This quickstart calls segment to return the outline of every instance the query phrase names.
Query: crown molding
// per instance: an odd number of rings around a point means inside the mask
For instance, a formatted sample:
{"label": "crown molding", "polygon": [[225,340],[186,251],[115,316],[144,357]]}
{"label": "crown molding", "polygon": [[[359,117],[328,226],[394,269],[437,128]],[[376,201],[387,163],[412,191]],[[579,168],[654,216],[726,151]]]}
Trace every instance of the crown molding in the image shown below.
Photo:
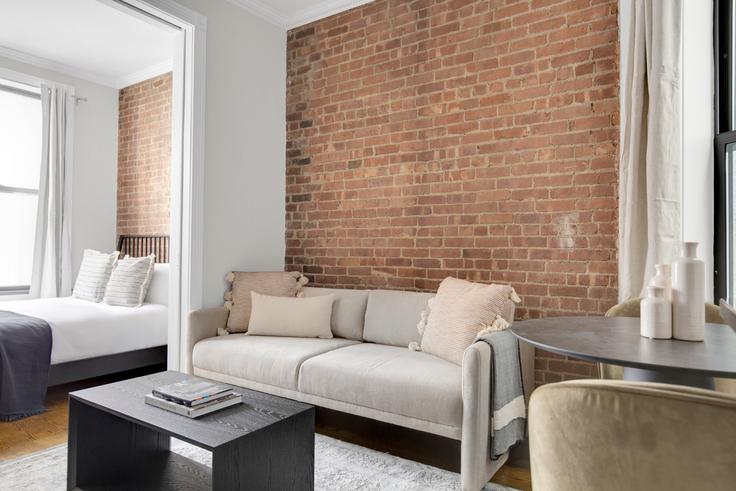
{"label": "crown molding", "polygon": [[326,0],[314,6],[299,10],[292,15],[286,18],[286,29],[292,29],[336,14],[370,3],[375,0]]}
{"label": "crown molding", "polygon": [[116,79],[116,88],[124,88],[149,79],[173,71],[173,60],[169,59],[164,61],[127,75]]}
{"label": "crown molding", "polygon": [[375,1],[373,0],[325,0],[313,6],[297,10],[292,13],[279,11],[271,6],[264,0],[226,0],[230,3],[242,8],[255,15],[273,24],[286,30],[301,26],[306,24]]}
{"label": "crown molding", "polygon": [[0,57],[4,57],[19,62],[45,69],[51,70],[62,74],[85,80],[102,85],[115,88],[119,88],[117,85],[118,81],[113,77],[109,77],[98,73],[85,70],[69,65],[26,53],[10,48],[4,46],[0,46]]}

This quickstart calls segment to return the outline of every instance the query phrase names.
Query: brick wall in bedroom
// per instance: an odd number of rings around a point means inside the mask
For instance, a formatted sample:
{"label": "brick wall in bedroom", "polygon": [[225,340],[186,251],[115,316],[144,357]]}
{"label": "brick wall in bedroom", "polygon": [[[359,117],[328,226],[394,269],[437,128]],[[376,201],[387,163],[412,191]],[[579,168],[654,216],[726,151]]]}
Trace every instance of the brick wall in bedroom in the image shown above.
{"label": "brick wall in bedroom", "polygon": [[122,89],[119,94],[118,167],[117,233],[131,235],[168,235],[170,215],[171,122],[172,74],[167,73]]}
{"label": "brick wall in bedroom", "polygon": [[[481,282],[511,283],[523,299],[516,319],[545,316],[601,314],[616,301],[617,169],[618,126],[617,7],[616,0],[444,1],[381,0],[288,32],[286,254],[287,269],[304,271],[316,285],[433,291],[448,274]],[[537,383],[596,375],[592,364],[537,352]]]}

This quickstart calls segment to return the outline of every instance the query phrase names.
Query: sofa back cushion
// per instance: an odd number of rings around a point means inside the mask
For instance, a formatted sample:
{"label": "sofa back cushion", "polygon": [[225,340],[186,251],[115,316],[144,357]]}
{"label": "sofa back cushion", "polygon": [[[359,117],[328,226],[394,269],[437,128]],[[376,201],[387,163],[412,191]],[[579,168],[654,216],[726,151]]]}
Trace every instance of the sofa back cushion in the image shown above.
{"label": "sofa back cushion", "polygon": [[363,334],[364,341],[396,346],[406,347],[412,342],[419,342],[421,338],[416,326],[420,320],[422,311],[426,309],[428,300],[433,297],[434,293],[426,293],[380,290],[370,290],[368,297],[368,302],[365,317],[365,324]]}
{"label": "sofa back cushion", "polygon": [[324,288],[306,287],[302,290],[305,297],[311,297],[334,294],[335,298],[332,308],[331,328],[334,336],[349,339],[361,341],[363,337],[363,331],[364,321],[369,292],[368,290],[359,290]]}

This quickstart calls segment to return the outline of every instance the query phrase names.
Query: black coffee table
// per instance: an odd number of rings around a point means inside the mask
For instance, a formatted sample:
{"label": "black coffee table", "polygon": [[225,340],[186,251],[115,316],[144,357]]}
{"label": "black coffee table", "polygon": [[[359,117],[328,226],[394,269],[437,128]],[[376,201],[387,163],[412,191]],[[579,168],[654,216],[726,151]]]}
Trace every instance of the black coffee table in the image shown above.
{"label": "black coffee table", "polygon": [[[314,486],[314,437],[315,409],[310,405],[246,389],[235,387],[243,395],[244,403],[193,420],[144,403],[144,396],[154,388],[192,377],[178,372],[169,371],[70,393],[67,489],[167,489],[190,490],[210,489],[221,490],[312,490]],[[168,450],[171,436],[212,452],[212,469]]]}

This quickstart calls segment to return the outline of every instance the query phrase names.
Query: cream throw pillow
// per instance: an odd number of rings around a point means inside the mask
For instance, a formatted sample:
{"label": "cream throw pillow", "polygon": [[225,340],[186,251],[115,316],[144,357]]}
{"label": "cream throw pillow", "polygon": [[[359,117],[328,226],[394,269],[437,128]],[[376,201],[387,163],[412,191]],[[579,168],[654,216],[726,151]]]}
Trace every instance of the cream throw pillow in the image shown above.
{"label": "cream throw pillow", "polygon": [[520,300],[512,287],[505,285],[490,285],[475,283],[464,280],[448,277],[440,285],[436,296],[429,303],[430,308],[425,322],[419,322],[420,333],[423,326],[423,333],[420,350],[458,364],[462,364],[464,350],[473,343],[479,335],[489,331],[505,329],[513,320],[515,305]]}
{"label": "cream throw pillow", "polygon": [[72,296],[78,298],[94,302],[102,302],[107,285],[115,264],[118,259],[119,252],[105,253],[89,249],[85,249],[83,253],[83,257],[73,290]]}
{"label": "cream throw pillow", "polygon": [[118,260],[111,274],[105,290],[103,301],[109,305],[132,307],[140,307],[145,299],[153,274],[155,255],[151,255],[143,257],[128,257]]}
{"label": "cream throw pillow", "polygon": [[298,272],[230,272],[225,278],[227,282],[231,284],[231,289],[225,293],[225,305],[230,311],[227,324],[227,330],[232,333],[248,331],[251,310],[251,291],[267,295],[286,297],[294,297],[302,294],[302,288],[308,282],[307,278]]}
{"label": "cream throw pillow", "polygon": [[332,338],[331,324],[332,308],[336,295],[331,294],[314,297],[293,298],[264,295],[251,291],[252,305],[248,331],[247,335],[281,336],[311,338]]}

